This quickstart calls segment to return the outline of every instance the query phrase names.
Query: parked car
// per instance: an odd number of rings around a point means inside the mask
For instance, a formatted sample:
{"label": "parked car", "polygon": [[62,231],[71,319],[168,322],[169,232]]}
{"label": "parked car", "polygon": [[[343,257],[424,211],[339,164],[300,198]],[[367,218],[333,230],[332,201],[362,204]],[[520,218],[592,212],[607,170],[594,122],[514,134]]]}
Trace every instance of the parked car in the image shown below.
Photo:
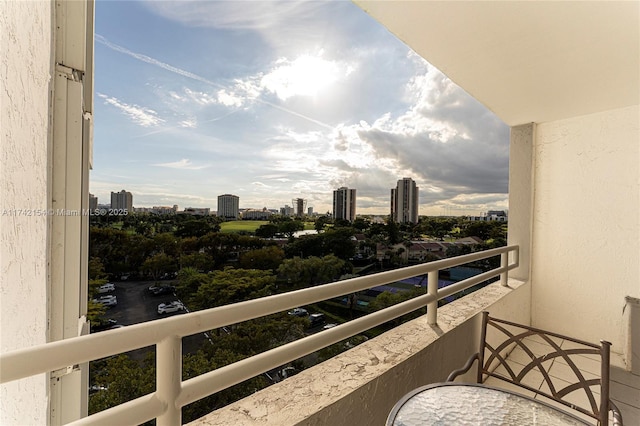
{"label": "parked car", "polygon": [[172,301],[174,302],[163,303],[159,304],[157,310],[158,314],[172,313],[175,312],[180,311],[184,311],[185,307],[182,302],[178,301]]}
{"label": "parked car", "polygon": [[102,294],[105,293],[113,291],[115,291],[115,285],[112,283],[108,283],[101,285],[98,289],[98,293]]}
{"label": "parked car", "polygon": [[92,333],[107,330],[117,325],[117,320],[113,319],[102,319],[104,320],[99,320],[92,323],[90,328]]}
{"label": "parked car", "polygon": [[330,323],[323,326],[324,331],[325,330],[327,330],[335,327],[339,324],[334,323]]}
{"label": "parked car", "polygon": [[310,327],[313,328],[321,325],[325,323],[325,318],[324,314],[320,313],[314,313],[309,316],[310,323]]}
{"label": "parked car", "polygon": [[308,311],[302,308],[296,308],[288,312],[288,315],[296,316],[300,317],[304,317],[308,315]]}
{"label": "parked car", "polygon": [[107,307],[116,306],[117,304],[117,300],[116,296],[112,295],[104,295],[106,296],[101,296],[95,299],[93,299],[93,302],[100,303]]}
{"label": "parked car", "polygon": [[175,286],[156,286],[158,287],[154,287],[151,291],[153,295],[157,295],[174,294],[175,290]]}

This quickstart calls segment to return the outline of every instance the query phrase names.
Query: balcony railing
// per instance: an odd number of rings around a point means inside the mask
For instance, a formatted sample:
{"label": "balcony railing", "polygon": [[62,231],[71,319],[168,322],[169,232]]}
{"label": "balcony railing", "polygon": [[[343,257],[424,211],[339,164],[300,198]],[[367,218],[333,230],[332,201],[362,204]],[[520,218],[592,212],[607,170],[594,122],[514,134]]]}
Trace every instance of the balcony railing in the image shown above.
{"label": "balcony railing", "polygon": [[[0,384],[40,374],[72,369],[79,364],[156,344],[157,375],[155,392],[75,421],[72,425],[87,425],[138,424],[156,418],[159,426],[181,424],[181,408],[217,392],[374,327],[421,308],[427,307],[428,324],[437,324],[438,300],[451,296],[499,275],[502,286],[507,286],[508,271],[518,267],[519,247],[514,245],[332,283],[159,320],[134,325],[94,335],[87,335],[5,353],[0,356]],[[237,362],[182,382],[182,337],[219,328],[317,302],[349,294],[428,273],[427,293],[423,295]],[[500,255],[501,262],[498,267],[438,290],[438,275],[441,270]]]}

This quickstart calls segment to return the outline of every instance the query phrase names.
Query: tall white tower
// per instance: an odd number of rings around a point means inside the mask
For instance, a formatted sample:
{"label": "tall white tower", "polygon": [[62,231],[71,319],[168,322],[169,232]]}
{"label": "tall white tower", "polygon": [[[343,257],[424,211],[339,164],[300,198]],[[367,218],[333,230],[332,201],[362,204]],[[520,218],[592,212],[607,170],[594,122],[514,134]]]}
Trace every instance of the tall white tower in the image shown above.
{"label": "tall white tower", "polygon": [[356,189],[350,189],[346,187],[341,187],[333,192],[333,219],[340,219],[350,221],[354,221],[356,214]]}
{"label": "tall white tower", "polygon": [[418,223],[418,193],[419,189],[411,178],[404,178],[397,181],[397,185],[395,189],[391,189],[391,216],[394,221],[398,223]]}

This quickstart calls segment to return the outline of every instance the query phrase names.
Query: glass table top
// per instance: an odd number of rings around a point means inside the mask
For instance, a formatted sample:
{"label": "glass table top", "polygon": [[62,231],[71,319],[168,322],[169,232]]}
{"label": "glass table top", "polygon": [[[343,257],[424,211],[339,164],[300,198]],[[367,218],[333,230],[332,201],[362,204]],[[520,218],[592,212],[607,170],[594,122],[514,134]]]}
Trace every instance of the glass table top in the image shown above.
{"label": "glass table top", "polygon": [[396,404],[386,421],[389,426],[448,425],[553,425],[563,426],[590,425],[586,421],[540,401],[504,390],[478,384],[440,383],[419,388],[409,393]]}

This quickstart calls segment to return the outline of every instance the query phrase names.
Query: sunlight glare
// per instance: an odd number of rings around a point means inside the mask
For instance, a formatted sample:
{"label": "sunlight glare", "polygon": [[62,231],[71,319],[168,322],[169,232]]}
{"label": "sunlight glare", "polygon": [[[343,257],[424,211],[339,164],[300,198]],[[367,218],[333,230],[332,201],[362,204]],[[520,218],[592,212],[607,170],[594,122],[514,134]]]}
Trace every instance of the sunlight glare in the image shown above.
{"label": "sunlight glare", "polygon": [[274,93],[281,99],[284,100],[294,96],[316,96],[338,79],[339,70],[337,64],[332,61],[328,61],[321,58],[308,55],[303,55],[291,62],[282,59],[279,66],[263,77],[262,84],[265,88]]}

